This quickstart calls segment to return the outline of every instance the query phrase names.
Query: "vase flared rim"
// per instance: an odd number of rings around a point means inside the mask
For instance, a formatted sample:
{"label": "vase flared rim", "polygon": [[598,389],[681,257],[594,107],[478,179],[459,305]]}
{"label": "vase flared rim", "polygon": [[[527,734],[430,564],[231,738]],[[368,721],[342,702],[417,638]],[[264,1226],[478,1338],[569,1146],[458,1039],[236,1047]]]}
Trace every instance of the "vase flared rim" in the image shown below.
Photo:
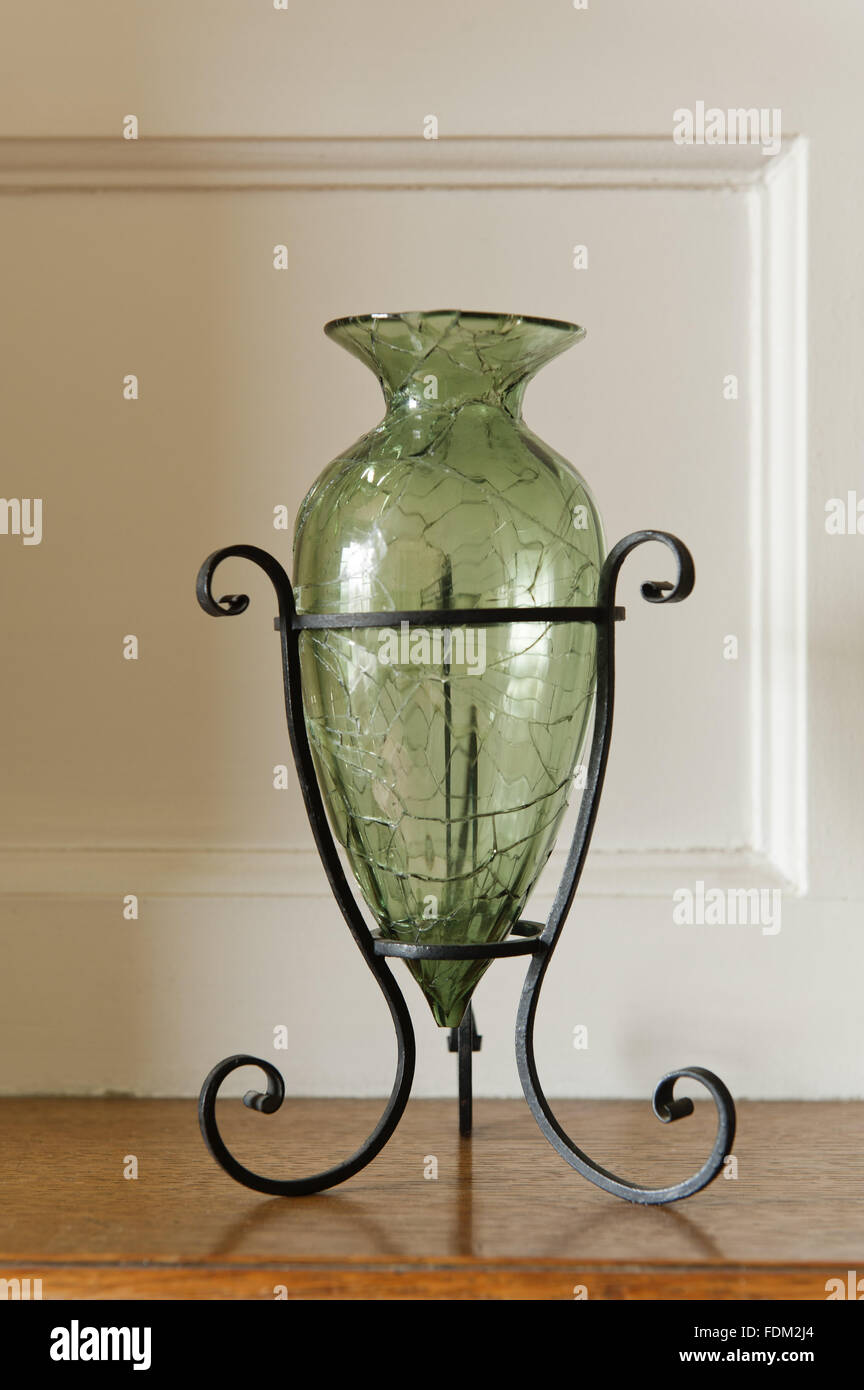
{"label": "vase flared rim", "polygon": [[461,319],[482,320],[491,323],[525,324],[561,330],[572,335],[576,341],[586,337],[585,328],[570,321],[510,312],[441,308],[429,310],[414,310],[394,312],[376,312],[344,316],[328,321],[324,326],[324,332],[330,337],[336,330],[353,325],[368,325],[376,321],[397,321],[414,318],[429,319],[437,317],[456,316]]}

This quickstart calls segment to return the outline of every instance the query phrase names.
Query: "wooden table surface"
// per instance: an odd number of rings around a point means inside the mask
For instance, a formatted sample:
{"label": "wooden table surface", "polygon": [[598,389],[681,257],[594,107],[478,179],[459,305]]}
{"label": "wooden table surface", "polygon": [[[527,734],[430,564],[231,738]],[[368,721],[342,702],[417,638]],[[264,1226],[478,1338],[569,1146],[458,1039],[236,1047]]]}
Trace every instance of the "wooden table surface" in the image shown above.
{"label": "wooden table surface", "polygon": [[[241,1188],[220,1171],[202,1145],[193,1100],[11,1099],[0,1101],[0,1277],[42,1279],[42,1298],[146,1298],[571,1299],[579,1287],[592,1299],[825,1299],[826,1280],[864,1272],[864,1103],[746,1103],[739,1105],[738,1174],[683,1202],[666,1208],[628,1205],[582,1181],[546,1143],[523,1102],[478,1100],[472,1139],[458,1139],[456,1101],[411,1101],[395,1136],[374,1163],[341,1187],[302,1199],[271,1198]],[[347,1155],[376,1123],[381,1105],[365,1100],[291,1100],[273,1117],[247,1111],[237,1099],[220,1102],[220,1125],[238,1157],[263,1172],[285,1177],[318,1170]],[[695,1116],[666,1127],[657,1123],[647,1102],[570,1102],[560,1102],[560,1119],[595,1160],[641,1182],[675,1181],[701,1165],[713,1142],[714,1108],[698,1102]],[[129,1156],[137,1158],[138,1179],[124,1178]]]}

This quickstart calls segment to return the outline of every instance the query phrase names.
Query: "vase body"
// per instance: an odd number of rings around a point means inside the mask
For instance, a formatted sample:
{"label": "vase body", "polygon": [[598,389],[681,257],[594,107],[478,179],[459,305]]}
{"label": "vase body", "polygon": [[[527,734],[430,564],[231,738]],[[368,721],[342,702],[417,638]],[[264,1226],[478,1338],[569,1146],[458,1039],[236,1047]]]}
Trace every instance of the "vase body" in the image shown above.
{"label": "vase body", "polygon": [[[592,623],[548,623],[534,621],[472,626],[305,631],[300,640],[305,721],[327,813],[382,935],[408,942],[494,942],[509,934],[551,850],[570,794],[592,711],[595,684],[596,632]],[[493,314],[439,311],[338,320],[325,331],[374,370],[385,392],[384,420],[331,463],[310,490],[297,516],[293,578],[298,610],[309,614],[595,604],[604,549],[601,523],[586,484],[572,466],[534,435],[520,418],[524,387],[539,367],[584,335],[574,324]],[[488,961],[409,962],[440,1026],[456,1027]]]}

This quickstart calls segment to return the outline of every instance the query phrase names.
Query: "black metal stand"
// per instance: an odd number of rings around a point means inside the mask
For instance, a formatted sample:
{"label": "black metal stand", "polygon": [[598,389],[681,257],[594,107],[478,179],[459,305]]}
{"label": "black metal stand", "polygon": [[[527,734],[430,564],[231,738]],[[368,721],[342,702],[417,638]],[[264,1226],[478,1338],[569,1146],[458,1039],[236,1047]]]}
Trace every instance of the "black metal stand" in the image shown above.
{"label": "black metal stand", "polygon": [[458,1028],[451,1029],[448,1038],[449,1051],[458,1053],[459,1123],[459,1131],[461,1137],[470,1137],[473,1123],[473,1104],[472,1081],[473,1053],[481,1050],[482,1038],[476,1031],[476,1027],[473,1007],[470,1002]]}
{"label": "black metal stand", "polygon": [[[689,551],[676,537],[661,531],[645,530],[628,535],[611,550],[602,569],[596,607],[402,611],[339,615],[297,614],[289,578],[275,558],[255,546],[235,545],[212,553],[200,568],[196,593],[203,610],[214,616],[234,616],[249,607],[246,594],[213,599],[212,578],[222,559],[244,557],[259,565],[271,578],[278,600],[287,721],[298,775],[315,841],[332,890],[355,941],[387,1000],[397,1037],[398,1059],[393,1089],[377,1127],[357,1152],[332,1168],[306,1178],[279,1180],[259,1176],[239,1163],[227,1149],[216,1123],[215,1106],[219,1088],[228,1075],[242,1066],[256,1065],[267,1078],[267,1092],[248,1092],[243,1101],[249,1107],[269,1114],[279,1109],[284,1098],[284,1079],[271,1061],[243,1054],[226,1058],[207,1076],[199,1099],[199,1119],[204,1140],[217,1162],[237,1181],[253,1189],[275,1195],[303,1195],[334,1186],[361,1170],[379,1153],[396,1128],[408,1101],[415,1063],[415,1037],[404,998],[384,958],[423,959],[485,959],[521,955],[530,956],[516,1023],[516,1057],[524,1094],[541,1131],[572,1168],[603,1189],[634,1203],[662,1204],[692,1195],[716,1178],[735,1140],[735,1106],[728,1089],[716,1075],[700,1067],[686,1067],[663,1076],[654,1091],[653,1110],[664,1124],[693,1113],[693,1100],[674,1097],[676,1083],[684,1077],[701,1082],[711,1095],[718,1114],[718,1126],[712,1151],[703,1166],[688,1179],[669,1187],[651,1188],[623,1179],[594,1163],[571,1139],[558,1122],[540,1084],[533,1049],[534,1019],[543,978],[575,895],[594,826],[608,758],[614,703],[614,624],[626,615],[614,602],[621,563],[636,546],[648,541],[662,541],[676,556],[678,572],[675,582],[645,582],[641,591],[648,603],[679,603],[692,592],[695,571]],[[404,622],[421,626],[491,625],[539,619],[545,622],[591,622],[597,627],[597,688],[594,727],[587,777],[576,828],[564,874],[546,925],[521,920],[503,942],[471,945],[413,944],[387,939],[367,927],[344,873],[326,817],[304,724],[298,643],[303,630],[389,627]],[[470,1136],[472,1121],[472,1054],[481,1047],[470,1004],[459,1028],[450,1031],[449,1048],[459,1054],[459,1134]]]}

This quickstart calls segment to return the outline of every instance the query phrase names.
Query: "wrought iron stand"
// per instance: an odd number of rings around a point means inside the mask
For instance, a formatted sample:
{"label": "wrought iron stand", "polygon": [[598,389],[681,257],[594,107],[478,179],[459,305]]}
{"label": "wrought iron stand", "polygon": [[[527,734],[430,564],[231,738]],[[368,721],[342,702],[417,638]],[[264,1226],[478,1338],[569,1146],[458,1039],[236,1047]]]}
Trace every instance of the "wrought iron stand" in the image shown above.
{"label": "wrought iron stand", "polygon": [[[238,1162],[225,1145],[215,1119],[216,1098],[222,1082],[239,1067],[256,1065],[268,1079],[266,1092],[247,1092],[243,1103],[268,1115],[279,1109],[284,1098],[284,1079],[271,1061],[240,1053],[218,1063],[204,1082],[198,1107],[203,1138],[217,1162],[238,1182],[267,1194],[297,1196],[324,1190],[351,1177],[372,1161],[393,1134],[408,1101],[415,1064],[415,1039],[406,1003],[385,958],[422,959],[488,959],[524,955],[530,958],[516,1023],[516,1057],[525,1097],[542,1133],[570,1166],[604,1190],[634,1203],[659,1204],[682,1199],[702,1189],[716,1177],[732,1147],[735,1130],[735,1105],[724,1083],[711,1072],[695,1065],[674,1071],[661,1078],[653,1094],[653,1112],[664,1124],[691,1114],[695,1106],[689,1097],[675,1098],[676,1083],[685,1077],[702,1083],[717,1106],[718,1125],[712,1151],[703,1166],[688,1179],[667,1187],[651,1188],[620,1178],[592,1161],[572,1140],[558,1122],[540,1084],[533,1049],[534,1019],[543,978],[575,895],[594,825],[608,757],[614,702],[614,625],[626,615],[614,602],[621,563],[634,548],[649,540],[663,542],[676,556],[678,573],[675,582],[645,582],[640,592],[649,603],[678,603],[691,593],[694,582],[693,560],[684,544],[667,532],[644,530],[625,537],[611,550],[602,569],[596,607],[456,609],[327,615],[297,613],[291,584],[282,566],[264,550],[241,544],[213,552],[200,568],[196,593],[203,610],[214,616],[236,616],[249,606],[246,594],[213,599],[212,582],[216,568],[227,557],[242,557],[260,566],[269,576],[277,594],[287,721],[295,763],[315,841],[332,890],[353,937],[387,1000],[397,1037],[398,1061],[392,1092],[378,1124],[359,1150],[330,1169],[304,1178],[278,1180],[258,1175]],[[304,630],[382,628],[405,622],[419,626],[491,625],[541,619],[545,622],[590,622],[597,627],[597,689],[594,728],[585,788],[565,871],[546,925],[520,920],[506,939],[494,944],[415,944],[386,939],[366,925],[338,857],[319,789],[303,717],[299,651],[300,635]],[[470,1005],[459,1028],[450,1031],[449,1048],[458,1053],[460,1135],[470,1136],[472,1117],[472,1057],[481,1044]]]}

